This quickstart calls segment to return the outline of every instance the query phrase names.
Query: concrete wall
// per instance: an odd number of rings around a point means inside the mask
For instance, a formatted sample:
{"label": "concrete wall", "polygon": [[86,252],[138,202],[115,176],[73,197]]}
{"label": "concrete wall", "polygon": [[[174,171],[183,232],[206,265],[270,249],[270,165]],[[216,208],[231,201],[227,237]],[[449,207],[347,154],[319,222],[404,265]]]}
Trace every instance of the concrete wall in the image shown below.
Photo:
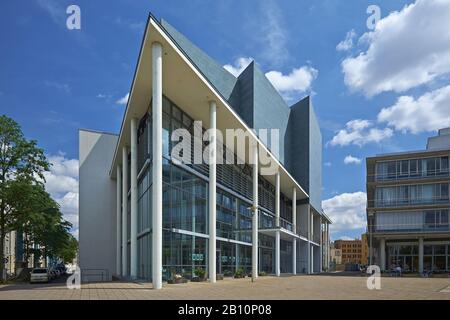
{"label": "concrete wall", "polygon": [[79,263],[84,281],[100,281],[103,275],[103,280],[110,280],[115,269],[116,249],[116,182],[109,177],[109,171],[117,140],[116,135],[80,130],[79,135],[79,248]]}
{"label": "concrete wall", "polygon": [[292,105],[287,127],[285,143],[285,163],[286,167],[293,176],[300,184],[310,196],[310,202],[317,212],[321,212],[322,167],[322,139],[319,125],[309,96]]}
{"label": "concrete wall", "polygon": [[297,243],[297,273],[307,273],[308,267],[308,249],[309,243],[305,241],[301,240],[300,239]]}
{"label": "concrete wall", "polygon": [[297,215],[297,227],[299,230],[301,236],[307,237],[308,235],[308,220],[309,222],[308,216],[310,211],[310,207],[309,204],[303,204],[297,206],[297,211],[296,209]]}
{"label": "concrete wall", "polygon": [[314,273],[318,273],[321,272],[321,248],[318,246],[313,245],[313,271]]}

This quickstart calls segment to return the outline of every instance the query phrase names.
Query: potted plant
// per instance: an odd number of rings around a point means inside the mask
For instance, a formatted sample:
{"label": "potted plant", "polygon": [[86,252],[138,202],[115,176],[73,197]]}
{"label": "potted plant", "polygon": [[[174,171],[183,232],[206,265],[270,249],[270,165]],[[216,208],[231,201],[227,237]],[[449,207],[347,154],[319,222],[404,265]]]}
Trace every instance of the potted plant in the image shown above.
{"label": "potted plant", "polygon": [[206,280],[206,271],[202,268],[198,268],[194,269],[194,271],[195,276],[193,278],[192,276],[192,281],[195,282],[201,282]]}
{"label": "potted plant", "polygon": [[216,274],[216,280],[223,280],[224,278],[224,274]]}
{"label": "potted plant", "polygon": [[173,274],[171,278],[171,279],[168,280],[168,284],[176,284],[187,283],[187,279],[185,278],[180,274]]}
{"label": "potted plant", "polygon": [[259,271],[259,276],[264,277],[262,276],[267,276],[267,273],[265,271],[261,271],[260,273]]}
{"label": "potted plant", "polygon": [[233,275],[232,271],[228,270],[225,270],[224,273],[224,277],[232,277]]}
{"label": "potted plant", "polygon": [[238,268],[235,273],[234,276],[234,278],[244,278],[245,276],[245,270],[242,268]]}

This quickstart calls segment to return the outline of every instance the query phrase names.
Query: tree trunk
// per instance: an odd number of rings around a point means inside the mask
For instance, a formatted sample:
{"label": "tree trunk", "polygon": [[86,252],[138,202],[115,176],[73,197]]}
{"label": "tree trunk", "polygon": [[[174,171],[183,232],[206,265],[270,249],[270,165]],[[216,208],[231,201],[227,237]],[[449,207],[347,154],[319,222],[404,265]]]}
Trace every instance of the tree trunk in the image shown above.
{"label": "tree trunk", "polygon": [[4,228],[2,227],[1,226],[0,235],[0,280],[6,280],[4,276],[5,265],[4,260],[4,246],[5,240],[4,231],[3,233]]}
{"label": "tree trunk", "polygon": [[4,211],[3,202],[0,208],[0,280],[7,280],[5,279],[4,278],[4,271],[5,267],[4,258],[4,254],[5,234],[5,222]]}

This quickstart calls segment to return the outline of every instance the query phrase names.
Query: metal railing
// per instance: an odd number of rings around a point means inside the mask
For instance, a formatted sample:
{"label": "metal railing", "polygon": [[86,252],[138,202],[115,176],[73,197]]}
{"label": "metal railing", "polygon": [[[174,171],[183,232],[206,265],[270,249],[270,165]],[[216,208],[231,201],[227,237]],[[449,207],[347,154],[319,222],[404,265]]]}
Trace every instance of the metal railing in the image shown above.
{"label": "metal railing", "polygon": [[109,281],[110,279],[110,274],[108,269],[81,269],[81,281],[89,283],[90,282],[100,282]]}
{"label": "metal railing", "polygon": [[443,169],[439,170],[425,170],[417,172],[409,172],[405,173],[401,172],[389,173],[367,174],[367,181],[370,182],[392,181],[401,180],[410,180],[427,178],[444,177],[448,177],[450,172],[449,169]]}
{"label": "metal railing", "polygon": [[450,196],[440,196],[439,197],[415,198],[401,198],[395,197],[391,199],[385,199],[387,200],[382,199],[370,200],[368,201],[369,207],[396,207],[403,206],[424,205],[445,204],[450,203]]}
{"label": "metal railing", "polygon": [[293,224],[287,220],[283,218],[280,217],[280,227],[281,227],[289,231],[293,232]]}

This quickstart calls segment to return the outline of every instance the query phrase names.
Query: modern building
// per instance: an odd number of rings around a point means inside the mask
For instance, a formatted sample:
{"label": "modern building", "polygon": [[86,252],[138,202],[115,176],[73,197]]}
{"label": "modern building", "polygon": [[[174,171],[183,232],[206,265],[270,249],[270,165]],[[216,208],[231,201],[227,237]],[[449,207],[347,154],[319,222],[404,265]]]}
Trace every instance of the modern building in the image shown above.
{"label": "modern building", "polygon": [[341,264],[362,264],[362,241],[359,239],[355,239],[353,240],[338,240],[334,241],[334,247],[341,250]]}
{"label": "modern building", "polygon": [[361,235],[361,264],[367,266],[369,262],[369,241],[368,233],[365,233]]}
{"label": "modern building", "polygon": [[439,130],[438,135],[428,139],[426,150],[388,154],[384,154],[366,159],[367,169],[367,216],[369,236],[369,263],[380,265],[381,270],[386,270],[394,266],[400,266],[405,270],[414,272],[431,271],[437,272],[450,270],[450,243],[449,210],[450,206],[449,185],[450,128]]}
{"label": "modern building", "polygon": [[[216,274],[231,275],[242,268],[256,279],[261,271],[268,274],[321,272],[324,256],[329,257],[329,219],[321,209],[321,169],[322,137],[309,96],[289,107],[254,61],[236,78],[165,21],[158,21],[151,14],[148,20],[126,109],[119,135],[80,129],[79,138],[79,213],[80,237],[79,262],[82,273],[94,276],[100,272],[111,276],[152,281],[155,288],[161,288],[162,282],[178,275],[188,278],[194,277],[198,268],[205,269],[210,282],[216,282]],[[279,129],[279,140],[265,138],[263,130]],[[227,128],[244,133],[244,138],[225,135]],[[187,142],[187,148],[174,153],[180,141]],[[275,164],[276,170],[268,174],[267,164]],[[245,150],[243,157],[239,153],[239,147]],[[223,159],[233,159],[223,164]],[[179,132],[187,134],[181,138]]]}
{"label": "modern building", "polygon": [[330,262],[335,265],[341,265],[342,263],[342,250],[340,249],[335,248],[333,242],[330,246]]}
{"label": "modern building", "polygon": [[3,247],[4,257],[5,260],[3,262],[5,267],[3,277],[0,277],[0,278],[5,279],[10,276],[15,274],[16,249],[16,236],[17,232],[16,231],[12,231],[5,234],[4,249]]}

